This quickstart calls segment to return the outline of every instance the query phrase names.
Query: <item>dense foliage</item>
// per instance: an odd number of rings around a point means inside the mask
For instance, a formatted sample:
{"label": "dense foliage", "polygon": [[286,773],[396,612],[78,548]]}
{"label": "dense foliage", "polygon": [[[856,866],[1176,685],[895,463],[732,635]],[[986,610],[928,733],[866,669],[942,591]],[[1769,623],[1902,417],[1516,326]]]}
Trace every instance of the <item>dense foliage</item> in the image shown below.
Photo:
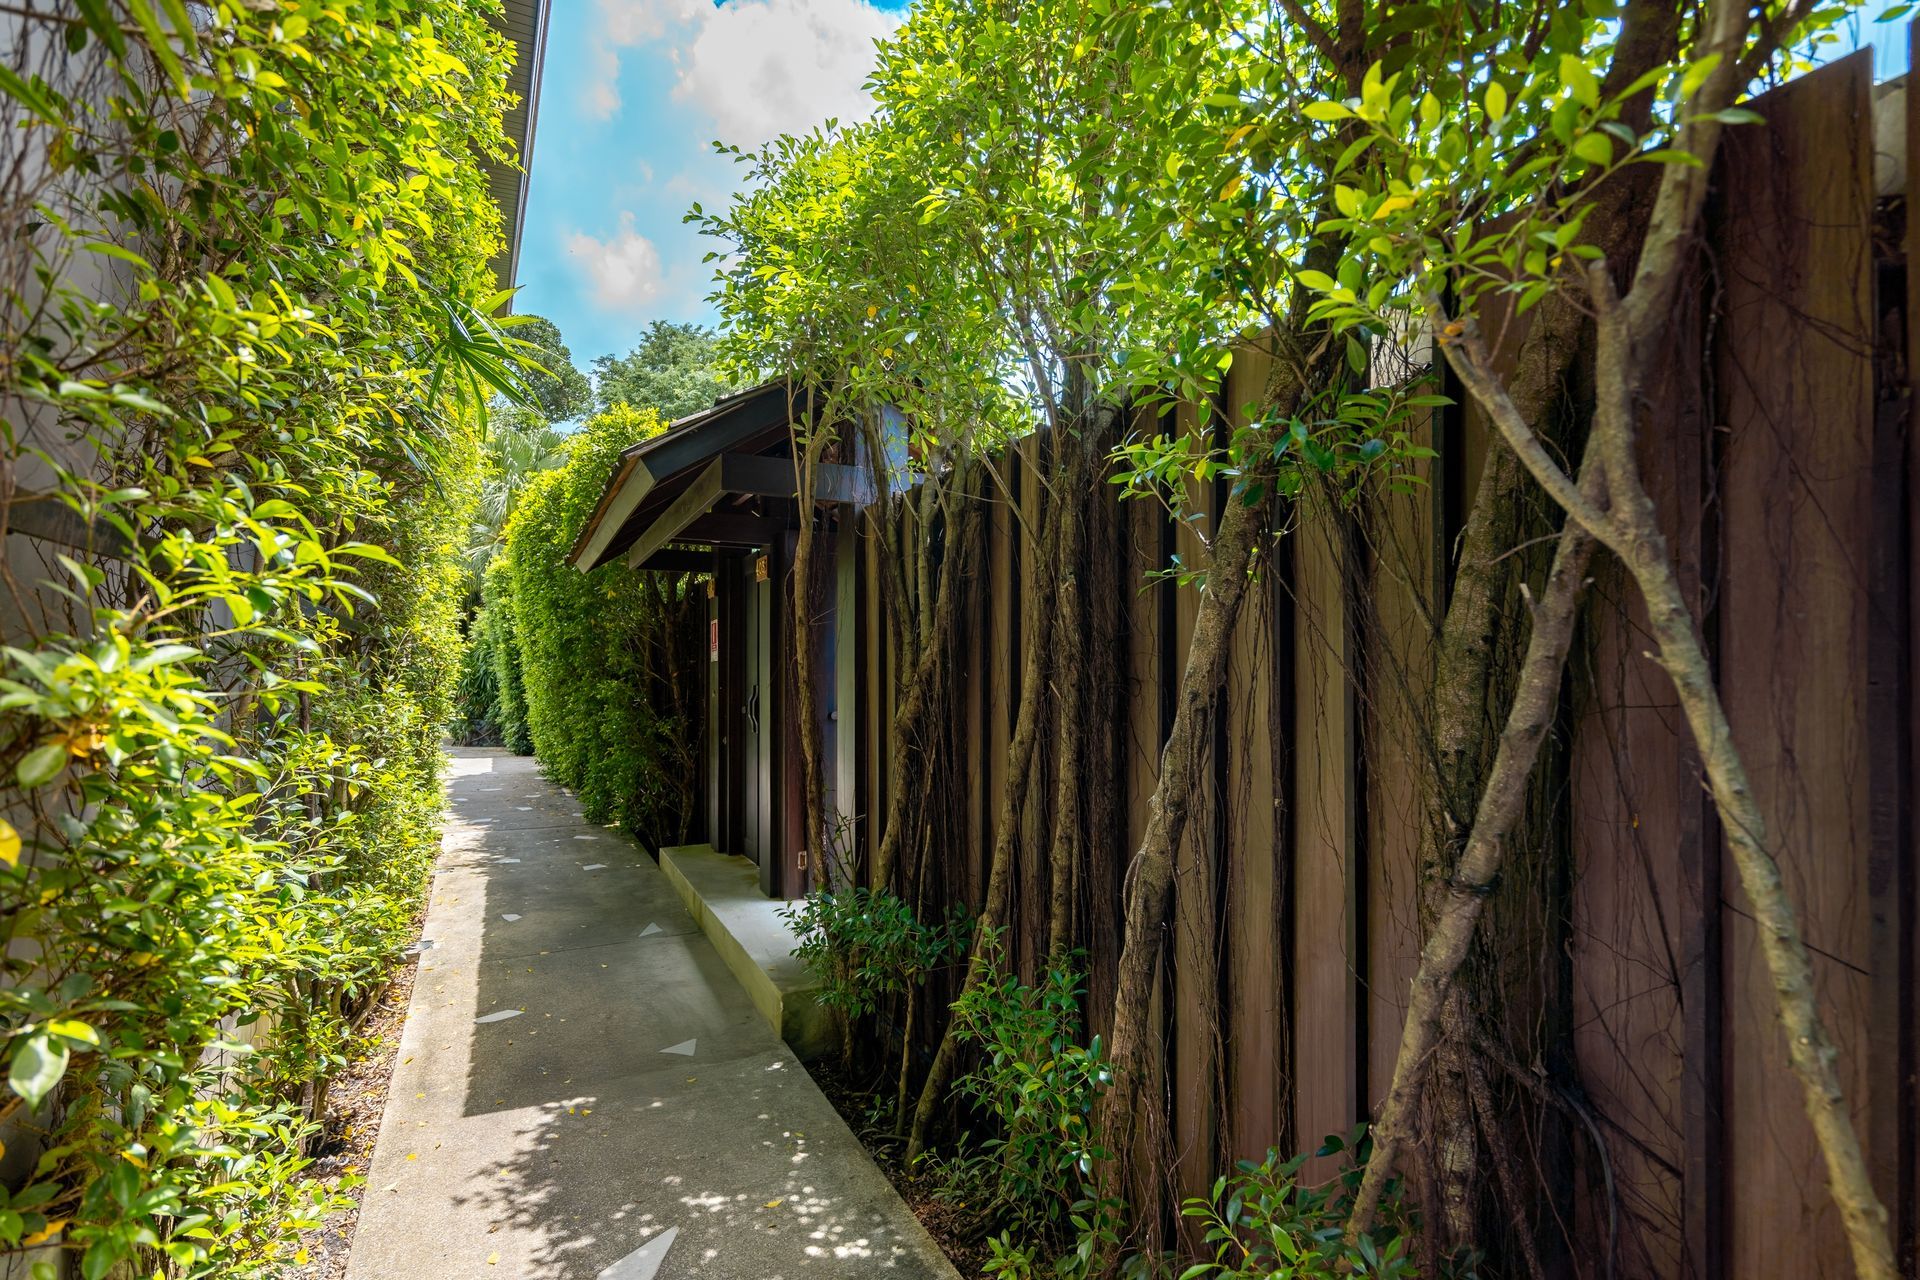
{"label": "dense foliage", "polygon": [[654,320],[626,356],[601,355],[593,361],[595,398],[602,412],[619,405],[657,411],[666,422],[711,406],[728,388],[717,363],[715,334],[700,325]]}
{"label": "dense foliage", "polygon": [[529,476],[505,531],[504,552],[486,567],[480,610],[472,622],[463,715],[469,725],[487,725],[506,747],[536,754],[550,777],[576,792],[592,821],[620,823],[653,844],[684,839],[697,813],[705,666],[705,586],[690,575],[638,574],[617,563],[583,575],[565,557],[593,512],[623,449],[660,431],[660,415],[621,406],[592,418],[561,445],[564,464]]}
{"label": "dense foliage", "polygon": [[68,1253],[89,1280],[131,1261],[143,1272],[238,1277],[271,1270],[329,1198],[303,1180],[304,1153],[350,1043],[350,1026],[408,940],[438,835],[440,734],[452,712],[463,576],[458,558],[476,485],[474,438],[483,395],[516,390],[505,342],[486,320],[499,222],[477,162],[504,159],[505,53],[485,6],[379,0],[273,4],[102,1],[10,12],[0,70],[3,348],[6,563],[0,726],[8,821],[0,824],[0,913],[6,972],[0,1003],[1,1118],[10,1176],[0,1191],[0,1255]]}
{"label": "dense foliage", "polygon": [[[1748,900],[1762,918],[1787,1042],[1861,1274],[1891,1274],[1882,1217],[1846,1110],[1794,916],[1635,462],[1641,383],[1662,349],[1720,131],[1757,121],[1737,100],[1805,64],[1850,8],[1843,2],[1376,7],[1352,0],[1030,0],[925,0],[879,52],[871,120],[774,141],[741,159],[751,180],[724,210],[694,214],[719,241],[723,354],[740,377],[787,378],[854,421],[898,408],[921,458],[965,459],[994,438],[1031,431],[1043,500],[1017,517],[1028,644],[976,947],[954,1028],[999,980],[989,952],[1015,847],[1052,880],[1043,925],[1050,965],[1089,935],[1075,886],[1096,833],[1084,808],[1086,719],[1116,678],[1083,653],[1086,492],[1103,478],[1187,523],[1200,554],[1164,567],[1198,595],[1144,831],[1125,856],[1124,935],[1109,1018],[1112,1079],[1101,1105],[1107,1146],[1127,1154],[1143,1112],[1178,853],[1194,816],[1242,605],[1281,537],[1312,522],[1344,539],[1391,526],[1458,433],[1430,430],[1446,364],[1500,433],[1465,511],[1433,615],[1432,689],[1391,692],[1419,733],[1421,963],[1366,1173],[1351,1198],[1316,1206],[1310,1228],[1334,1254],[1371,1240],[1395,1170],[1418,1154],[1437,1204],[1422,1263],[1468,1255],[1488,1222],[1511,1222],[1517,1262],[1566,1228],[1508,1174],[1529,1162],[1463,1085],[1486,1066],[1475,1028],[1504,1022],[1497,984],[1472,989],[1481,912],[1517,839],[1540,744],[1553,730],[1588,559],[1598,544],[1633,574],[1713,784]],[[902,719],[893,725],[899,793],[938,794],[938,736]],[[943,1112],[953,1030],[928,1068],[920,1116]],[[891,815],[864,868],[878,888],[896,879]],[[900,559],[922,575],[942,551],[930,518]],[[1227,370],[1244,360],[1263,371],[1241,404],[1221,404]],[[1011,1142],[1019,1101],[976,1091]],[[887,582],[889,617],[913,617],[914,589]],[[1165,1206],[1138,1206],[1137,1237],[1156,1238]],[[1228,500],[1206,519],[1189,507],[1218,483]],[[907,661],[900,707],[915,707],[921,666]],[[1050,769],[1058,790],[1036,800],[1022,789]],[[1174,400],[1212,409],[1149,416]],[[1524,313],[1525,339],[1494,324]],[[1431,1062],[1450,1073],[1427,1093]]]}

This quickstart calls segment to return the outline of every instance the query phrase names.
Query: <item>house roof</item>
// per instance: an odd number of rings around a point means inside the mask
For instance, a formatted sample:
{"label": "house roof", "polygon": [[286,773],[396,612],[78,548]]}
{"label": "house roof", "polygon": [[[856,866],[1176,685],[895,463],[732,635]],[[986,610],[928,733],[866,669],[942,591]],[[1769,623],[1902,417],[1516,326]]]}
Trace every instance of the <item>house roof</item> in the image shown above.
{"label": "house roof", "polygon": [[[793,408],[788,384],[777,380],[724,397],[711,407],[675,421],[664,432],[626,447],[593,513],[567,555],[570,562],[583,573],[628,553],[638,568],[670,544],[764,546],[785,522],[751,511],[756,498],[793,498],[795,483],[789,445]],[[863,469],[817,463],[813,496],[822,501],[872,502],[871,485]],[[714,509],[724,502],[731,508],[723,512]]]}
{"label": "house roof", "polygon": [[518,101],[506,114],[502,125],[518,156],[517,163],[484,163],[490,193],[501,213],[505,244],[490,265],[499,288],[506,289],[515,285],[533,148],[551,0],[503,0],[501,12],[491,18],[496,28],[512,43],[514,56],[507,85]]}

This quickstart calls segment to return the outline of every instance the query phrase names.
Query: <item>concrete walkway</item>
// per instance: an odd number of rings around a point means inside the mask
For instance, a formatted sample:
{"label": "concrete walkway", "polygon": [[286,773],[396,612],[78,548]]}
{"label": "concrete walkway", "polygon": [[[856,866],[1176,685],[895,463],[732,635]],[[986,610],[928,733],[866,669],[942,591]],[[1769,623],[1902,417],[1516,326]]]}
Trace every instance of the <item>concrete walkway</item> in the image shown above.
{"label": "concrete walkway", "polygon": [[450,769],[451,814],[431,901],[420,966],[349,1265],[348,1280],[682,1280],[792,1280],[879,1276],[952,1280],[957,1275],[784,1044],[777,1039],[695,926],[657,865],[620,833],[585,824],[574,801],[540,778],[533,761],[496,751],[455,750]]}

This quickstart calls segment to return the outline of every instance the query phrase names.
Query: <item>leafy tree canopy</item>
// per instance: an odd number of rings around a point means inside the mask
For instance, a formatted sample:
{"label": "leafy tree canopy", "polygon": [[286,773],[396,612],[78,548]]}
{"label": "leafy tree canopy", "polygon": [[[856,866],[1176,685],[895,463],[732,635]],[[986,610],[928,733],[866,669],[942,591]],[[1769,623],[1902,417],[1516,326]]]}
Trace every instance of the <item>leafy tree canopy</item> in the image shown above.
{"label": "leafy tree canopy", "polygon": [[524,375],[539,409],[550,423],[578,419],[593,407],[593,388],[586,375],[577,367],[557,325],[544,317],[524,316],[513,322],[512,336],[530,347],[524,354]]}
{"label": "leafy tree canopy", "polygon": [[654,320],[627,356],[602,355],[593,361],[596,397],[602,413],[622,404],[635,409],[657,411],[663,420],[670,421],[711,406],[729,388],[716,362],[716,339],[714,333],[700,325]]}

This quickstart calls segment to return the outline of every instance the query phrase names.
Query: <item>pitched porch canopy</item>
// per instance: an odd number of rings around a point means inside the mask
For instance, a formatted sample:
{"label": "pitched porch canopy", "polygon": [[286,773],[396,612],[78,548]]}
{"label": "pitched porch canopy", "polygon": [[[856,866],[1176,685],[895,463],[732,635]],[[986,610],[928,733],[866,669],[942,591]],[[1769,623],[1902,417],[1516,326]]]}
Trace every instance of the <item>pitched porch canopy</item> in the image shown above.
{"label": "pitched porch canopy", "polygon": [[[798,643],[809,644],[827,801],[833,812],[857,813],[855,735],[840,736],[839,707],[852,708],[859,649],[854,569],[858,510],[875,500],[868,470],[835,462],[815,465],[812,503],[797,501],[793,427],[807,424],[812,407],[775,382],[733,395],[626,449],[568,559],[582,573],[618,561],[631,570],[705,573],[709,643],[701,785],[706,795],[705,832],[715,850],[744,855],[758,866],[761,891],[776,899],[799,896],[815,881],[806,853],[801,746],[798,733]],[[792,570],[802,518],[814,522],[811,623],[803,642],[794,635]]]}
{"label": "pitched porch canopy", "polygon": [[[674,571],[705,570],[711,559],[687,548],[762,547],[776,543],[788,529],[797,492],[789,424],[809,411],[804,403],[793,404],[786,383],[769,383],[722,399],[712,407],[676,421],[662,434],[627,447],[590,520],[569,553],[569,561],[583,573],[619,558],[633,569]],[[857,466],[816,464],[813,497],[820,501],[866,505],[874,500],[869,473]]]}

